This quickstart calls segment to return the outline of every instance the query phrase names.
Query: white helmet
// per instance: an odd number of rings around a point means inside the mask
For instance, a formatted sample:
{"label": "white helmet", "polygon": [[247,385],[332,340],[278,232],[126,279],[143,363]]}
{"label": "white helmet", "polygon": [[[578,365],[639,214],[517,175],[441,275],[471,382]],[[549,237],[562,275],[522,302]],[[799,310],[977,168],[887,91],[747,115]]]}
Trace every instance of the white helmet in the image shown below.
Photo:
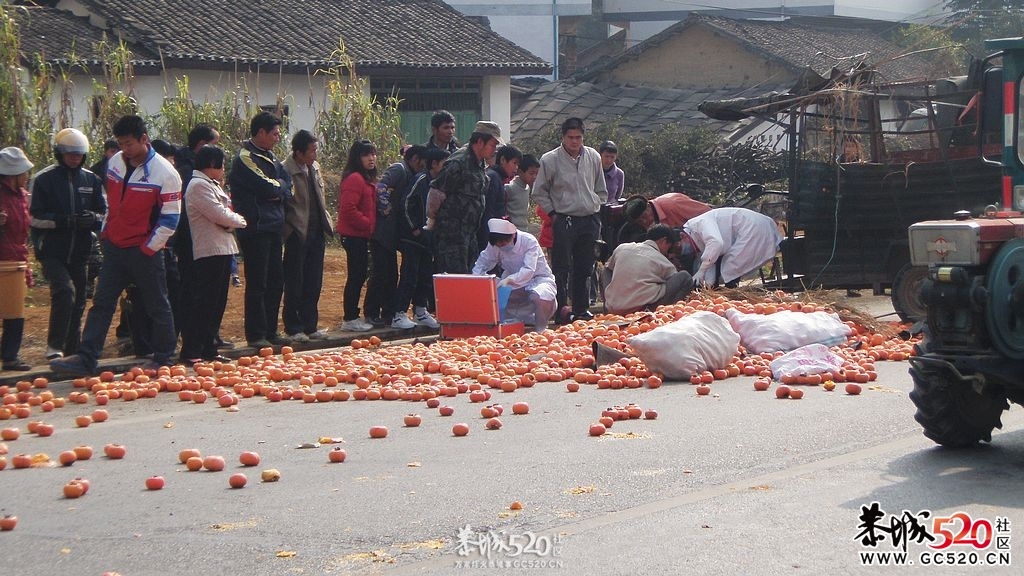
{"label": "white helmet", "polygon": [[90,145],[88,139],[80,130],[73,128],[66,128],[58,131],[54,138],[54,149],[56,153],[62,154],[66,153],[77,154],[88,154]]}

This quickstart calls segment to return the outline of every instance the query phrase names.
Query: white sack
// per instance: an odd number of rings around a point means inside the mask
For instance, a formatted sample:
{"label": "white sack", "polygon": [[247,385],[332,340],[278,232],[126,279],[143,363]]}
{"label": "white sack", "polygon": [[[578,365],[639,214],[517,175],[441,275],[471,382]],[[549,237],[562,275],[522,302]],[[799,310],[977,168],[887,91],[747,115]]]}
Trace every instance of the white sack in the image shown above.
{"label": "white sack", "polygon": [[725,314],[731,326],[740,336],[743,345],[749,353],[788,351],[813,343],[832,345],[843,343],[853,330],[842,322],[835,313],[819,312],[810,313],[787,311],[782,311],[767,315],[757,314],[747,314],[734,309],[728,309]]}
{"label": "white sack", "polygon": [[795,376],[817,374],[825,372],[835,372],[841,369],[843,364],[843,359],[830,351],[828,347],[822,344],[812,344],[795,349],[773,360],[770,365],[773,378],[777,380],[787,376]]}
{"label": "white sack", "polygon": [[628,339],[627,342],[652,372],[660,373],[670,380],[688,380],[692,374],[726,367],[738,350],[740,337],[731,327],[726,319],[714,313],[701,311]]}

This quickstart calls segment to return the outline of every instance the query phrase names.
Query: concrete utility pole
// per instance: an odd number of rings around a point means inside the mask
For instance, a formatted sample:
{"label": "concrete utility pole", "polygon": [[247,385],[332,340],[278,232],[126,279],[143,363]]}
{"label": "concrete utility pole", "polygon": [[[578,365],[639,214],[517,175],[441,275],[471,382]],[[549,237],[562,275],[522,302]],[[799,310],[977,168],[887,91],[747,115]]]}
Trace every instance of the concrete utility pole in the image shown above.
{"label": "concrete utility pole", "polygon": [[558,15],[557,0],[552,0],[552,14],[553,36],[553,80],[557,81],[559,78],[559,36]]}

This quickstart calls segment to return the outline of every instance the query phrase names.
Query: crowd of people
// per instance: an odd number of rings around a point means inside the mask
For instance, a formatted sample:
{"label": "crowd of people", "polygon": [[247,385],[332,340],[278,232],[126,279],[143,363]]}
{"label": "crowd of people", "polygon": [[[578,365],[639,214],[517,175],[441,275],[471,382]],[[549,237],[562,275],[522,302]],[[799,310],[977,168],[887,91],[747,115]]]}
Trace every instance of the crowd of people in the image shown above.
{"label": "crowd of people", "polygon": [[[282,138],[282,118],[264,111],[251,118],[249,138],[230,156],[218,144],[220,135],[213,126],[197,125],[181,148],[150,137],[144,119],[132,114],[116,121],[100,162],[87,169],[88,137],[74,128],[59,130],[52,141],[55,161],[27,181],[32,162],[15,146],[0,151],[0,283],[4,288],[2,357],[4,370],[31,369],[18,355],[24,326],[23,297],[6,298],[8,286],[31,284],[27,245],[30,240],[50,288],[51,302],[46,354],[53,371],[69,375],[94,375],[119,302],[122,307],[121,325],[129,325],[135,353],[153,366],[222,360],[220,330],[231,283],[244,285],[244,331],[247,345],[258,348],[327,338],[319,317],[326,245],[338,235],[348,263],[340,331],[361,332],[387,326],[397,329],[440,326],[433,316],[433,274],[494,274],[511,291],[507,313],[535,329],[590,318],[595,280],[603,285],[607,310],[624,313],[681,300],[696,285],[732,284],[752,266],[772,257],[781,238],[751,210],[712,208],[681,194],[624,196],[625,174],[617,164],[618,146],[607,140],[596,149],[584,144],[584,121],[573,117],[562,122],[560,145],[535,157],[505,143],[496,122],[478,121],[464,146],[455,139],[455,117],[443,109],[433,114],[429,141],[403,147],[401,161],[380,167],[375,142],[363,139],[351,143],[339,186],[337,218],[330,216],[318,156],[319,139],[308,130],[296,130],[283,162],[273,151]],[[600,276],[595,273],[602,206],[619,205],[643,235],[616,248]],[[527,231],[531,204],[543,224],[537,237]],[[94,290],[91,280],[97,238],[102,257]],[[243,261],[244,284],[239,281],[236,255]],[[82,327],[89,292],[93,301]]]}

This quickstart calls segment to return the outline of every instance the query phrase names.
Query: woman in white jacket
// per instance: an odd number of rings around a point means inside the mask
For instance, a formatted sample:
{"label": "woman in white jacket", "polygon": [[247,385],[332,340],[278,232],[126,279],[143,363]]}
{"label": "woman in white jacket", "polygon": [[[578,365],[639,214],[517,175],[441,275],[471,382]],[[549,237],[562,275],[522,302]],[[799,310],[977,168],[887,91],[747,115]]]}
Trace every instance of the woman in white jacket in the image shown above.
{"label": "woman in white jacket", "polygon": [[200,361],[229,360],[218,355],[216,339],[226,306],[231,272],[231,259],[239,251],[233,230],[246,227],[246,220],[232,210],[231,198],[223,189],[225,153],[220,147],[205,146],[196,153],[194,173],[184,196],[193,246],[192,284],[187,293],[192,296],[182,330],[181,360],[188,366]]}

